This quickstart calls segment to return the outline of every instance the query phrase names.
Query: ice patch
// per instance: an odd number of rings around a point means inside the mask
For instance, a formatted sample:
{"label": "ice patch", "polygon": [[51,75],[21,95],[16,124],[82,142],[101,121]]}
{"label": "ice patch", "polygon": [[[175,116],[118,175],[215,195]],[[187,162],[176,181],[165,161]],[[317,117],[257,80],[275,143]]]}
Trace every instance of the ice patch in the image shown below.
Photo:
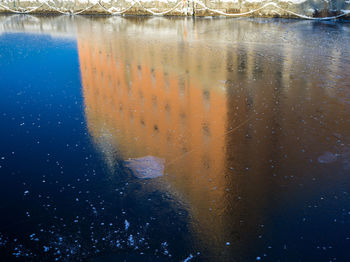
{"label": "ice patch", "polygon": [[128,239],[128,242],[130,246],[134,246],[135,242],[133,237],[131,234]]}
{"label": "ice patch", "polygon": [[183,260],[183,262],[187,262],[193,259],[194,257],[191,253],[188,257]]}
{"label": "ice patch", "polygon": [[125,222],[125,230],[129,230],[128,229],[130,225],[130,224],[126,219]]}
{"label": "ice patch", "polygon": [[318,161],[321,163],[331,163],[335,161],[336,161],[336,160],[338,156],[338,154],[334,154],[330,152],[325,152],[324,154],[318,157]]}
{"label": "ice patch", "polygon": [[[350,10],[341,10],[342,13],[346,14],[350,14]],[[347,2],[350,3],[350,1]]]}
{"label": "ice patch", "polygon": [[164,159],[152,156],[147,156],[145,157],[137,158],[126,160],[126,167],[130,168],[135,176],[142,179],[155,178],[161,176],[163,177],[165,160]]}
{"label": "ice patch", "polygon": [[165,255],[169,255],[169,252],[167,248],[168,247],[168,243],[166,242],[165,242],[161,243],[162,254],[163,253]]}

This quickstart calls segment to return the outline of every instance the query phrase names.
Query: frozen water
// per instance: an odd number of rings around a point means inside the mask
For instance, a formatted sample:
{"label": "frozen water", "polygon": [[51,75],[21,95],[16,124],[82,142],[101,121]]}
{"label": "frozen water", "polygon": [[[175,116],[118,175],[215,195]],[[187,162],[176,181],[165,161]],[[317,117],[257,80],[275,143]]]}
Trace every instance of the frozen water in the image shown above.
{"label": "frozen water", "polygon": [[155,178],[161,176],[163,176],[164,170],[164,165],[165,161],[164,159],[152,156],[148,156],[144,157],[131,159],[125,161],[125,165],[132,170],[134,175],[138,178],[144,179]]}
{"label": "frozen water", "polygon": [[193,259],[195,257],[191,254],[183,260],[183,262],[187,262]]}
{"label": "frozen water", "polygon": [[[269,260],[320,261],[325,258],[331,260],[350,261],[350,254],[342,252],[350,237],[350,197],[348,177],[350,168],[349,91],[349,24],[259,19],[201,19],[193,23],[180,19],[123,19],[119,17],[70,19],[63,17],[0,16],[0,76],[2,87],[0,91],[0,152],[0,212],[7,215],[0,216],[0,256],[3,261],[12,261],[14,256],[24,260],[65,261],[102,260],[106,254],[115,254],[118,260],[134,261],[136,252],[140,261],[174,261],[240,260],[244,261]],[[73,33],[70,39],[65,38],[68,29]]]}
{"label": "frozen water", "polygon": [[128,229],[130,225],[130,224],[126,219],[124,225],[125,223],[125,230],[129,230]]}
{"label": "frozen water", "polygon": [[327,163],[325,164],[331,163],[337,160],[338,154],[336,154],[326,151],[328,152],[326,152],[322,155],[318,157],[318,161],[321,163]]}

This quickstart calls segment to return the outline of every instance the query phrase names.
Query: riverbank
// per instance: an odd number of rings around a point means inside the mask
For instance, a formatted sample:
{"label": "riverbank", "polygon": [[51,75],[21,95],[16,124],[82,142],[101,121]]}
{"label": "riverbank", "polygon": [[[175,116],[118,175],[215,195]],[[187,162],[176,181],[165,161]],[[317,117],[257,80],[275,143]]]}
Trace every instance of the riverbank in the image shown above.
{"label": "riverbank", "polygon": [[137,1],[131,0],[105,1],[73,0],[57,1],[35,0],[23,1],[16,0],[12,1],[0,1],[0,13],[33,14],[98,15],[125,15],[156,16],[196,16],[200,17],[209,16],[238,17],[275,17],[326,20],[331,19],[350,19],[350,1],[334,1],[327,3],[325,1],[295,0],[266,1],[254,0],[222,0],[218,1],[198,0],[156,0]]}

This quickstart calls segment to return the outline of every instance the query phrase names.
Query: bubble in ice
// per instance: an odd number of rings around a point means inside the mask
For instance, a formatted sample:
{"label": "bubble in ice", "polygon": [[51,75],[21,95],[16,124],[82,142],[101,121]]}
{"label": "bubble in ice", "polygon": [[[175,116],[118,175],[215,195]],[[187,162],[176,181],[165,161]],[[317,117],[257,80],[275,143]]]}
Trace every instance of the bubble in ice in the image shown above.
{"label": "bubble in ice", "polygon": [[125,161],[127,167],[132,170],[134,175],[138,178],[145,179],[151,178],[155,178],[161,176],[163,177],[165,160],[164,159],[152,156],[144,156],[146,157],[137,158],[133,158]]}

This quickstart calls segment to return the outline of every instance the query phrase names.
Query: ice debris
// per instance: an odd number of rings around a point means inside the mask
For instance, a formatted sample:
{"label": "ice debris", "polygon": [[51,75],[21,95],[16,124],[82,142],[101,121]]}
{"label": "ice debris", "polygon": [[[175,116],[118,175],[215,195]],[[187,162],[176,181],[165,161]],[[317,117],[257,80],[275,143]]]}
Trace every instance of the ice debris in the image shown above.
{"label": "ice debris", "polygon": [[142,179],[155,178],[163,175],[164,171],[164,167],[165,161],[164,159],[152,156],[144,156],[146,157],[136,158],[130,159],[125,161],[126,165],[126,167],[130,168],[135,176]]}
{"label": "ice debris", "polygon": [[130,224],[126,219],[125,222],[125,230],[129,230],[128,229],[130,225]]}
{"label": "ice debris", "polygon": [[187,262],[193,259],[194,257],[191,253],[188,257],[183,260],[183,262]]}
{"label": "ice debris", "polygon": [[321,163],[331,163],[335,161],[336,161],[336,160],[338,156],[338,154],[334,154],[330,152],[325,152],[324,154],[318,157],[318,161]]}

